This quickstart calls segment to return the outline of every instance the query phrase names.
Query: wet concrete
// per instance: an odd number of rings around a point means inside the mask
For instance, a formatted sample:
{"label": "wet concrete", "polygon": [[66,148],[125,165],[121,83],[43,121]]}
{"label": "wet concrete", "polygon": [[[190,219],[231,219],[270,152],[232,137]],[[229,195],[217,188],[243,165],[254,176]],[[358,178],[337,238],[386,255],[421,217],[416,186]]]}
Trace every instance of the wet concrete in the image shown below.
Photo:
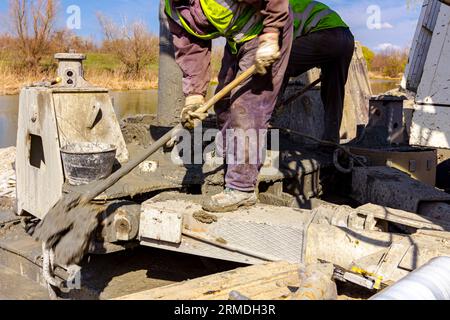
{"label": "wet concrete", "polygon": [[217,216],[213,215],[201,210],[201,211],[196,212],[193,214],[193,218],[198,221],[205,224],[211,224],[218,221],[218,220]]}
{"label": "wet concrete", "polygon": [[1,267],[0,265],[0,300],[48,300],[48,292],[45,288],[34,282],[23,277],[9,268]]}
{"label": "wet concrete", "polygon": [[[107,255],[91,255],[82,270],[82,285],[89,287],[90,297],[82,297],[82,299],[111,299],[134,293],[164,286],[183,281],[237,268],[238,264],[203,258],[148,248],[137,248],[133,250]],[[47,289],[8,268],[0,266],[0,300],[37,300],[48,299]]]}
{"label": "wet concrete", "polygon": [[[136,247],[136,248],[105,255],[90,255],[85,258],[82,264],[81,282],[82,290],[73,292],[63,298],[78,299],[110,299],[183,281],[234,269],[241,266],[240,264],[204,258],[145,247]],[[42,272],[40,268],[40,245],[27,235],[20,223],[6,227],[0,227],[0,299],[13,299],[36,300],[48,298],[46,288],[40,286],[37,282],[42,281]],[[58,277],[63,277],[61,270],[57,270]]]}
{"label": "wet concrete", "polygon": [[[100,299],[109,299],[118,297],[132,293],[159,287],[220,272],[234,269],[241,265],[238,264],[176,253],[150,248],[141,247],[129,251],[116,253],[106,256],[91,256],[91,260],[85,267],[84,271],[86,275],[83,281],[89,282],[91,287],[97,288]],[[100,274],[98,270],[104,270]]]}

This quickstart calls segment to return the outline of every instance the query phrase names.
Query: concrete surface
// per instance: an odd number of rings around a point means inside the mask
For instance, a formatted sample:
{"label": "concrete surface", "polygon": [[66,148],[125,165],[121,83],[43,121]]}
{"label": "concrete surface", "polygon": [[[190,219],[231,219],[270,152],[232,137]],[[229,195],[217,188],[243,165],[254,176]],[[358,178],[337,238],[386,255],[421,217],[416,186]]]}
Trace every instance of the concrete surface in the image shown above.
{"label": "concrete surface", "polygon": [[1,267],[0,265],[0,300],[48,300],[48,294],[47,290],[36,283],[30,280],[23,277],[9,268]]}

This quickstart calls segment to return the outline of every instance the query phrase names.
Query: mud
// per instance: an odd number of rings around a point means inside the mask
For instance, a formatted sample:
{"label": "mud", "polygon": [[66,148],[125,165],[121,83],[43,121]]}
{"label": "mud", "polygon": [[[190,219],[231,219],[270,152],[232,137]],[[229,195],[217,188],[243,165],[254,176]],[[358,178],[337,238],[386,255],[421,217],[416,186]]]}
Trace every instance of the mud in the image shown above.
{"label": "mud", "polygon": [[20,275],[16,273],[12,270],[8,268],[0,268],[0,300],[48,300],[49,298],[47,290],[36,283],[33,283]]}
{"label": "mud", "polygon": [[221,244],[226,245],[228,242],[224,239],[220,237],[221,238],[217,238],[216,241],[217,242]]}
{"label": "mud", "polygon": [[33,235],[37,241],[45,242],[49,248],[54,248],[55,252],[55,262],[60,265],[65,265],[78,264],[82,259],[88,250],[92,239],[99,224],[99,214],[104,211],[103,207],[91,205],[79,205],[80,198],[79,194],[73,193],[64,196],[49,212],[36,228]]}
{"label": "mud", "polygon": [[210,224],[214,223],[218,221],[218,217],[214,215],[208,213],[204,211],[198,211],[193,214],[193,218],[202,223],[206,224]]}
{"label": "mud", "polygon": [[[82,291],[75,290],[65,298],[74,299],[110,299],[176,283],[238,268],[243,265],[235,263],[205,258],[167,251],[144,247],[138,247],[130,250],[101,255],[91,254],[82,261],[81,281]],[[10,299],[33,300],[48,299],[48,294],[46,289],[39,286],[35,281],[39,280],[41,272],[35,262],[39,263],[40,248],[39,244],[33,245],[34,241],[28,237],[20,225],[5,230],[6,234],[1,238],[0,247],[8,248],[11,243],[17,244],[12,247],[18,252],[0,250],[0,299]],[[22,255],[27,258],[21,259],[17,254]],[[59,277],[64,275],[58,272]],[[26,241],[27,237],[31,241]]]}
{"label": "mud", "polygon": [[150,125],[148,125],[137,123],[129,122],[131,123],[122,123],[121,126],[122,133],[124,137],[126,144],[136,144],[142,146],[149,146],[153,141],[150,135]]}
{"label": "mud", "polygon": [[16,206],[16,202],[14,198],[8,197],[0,197],[0,211],[3,210],[9,210],[14,211]]}

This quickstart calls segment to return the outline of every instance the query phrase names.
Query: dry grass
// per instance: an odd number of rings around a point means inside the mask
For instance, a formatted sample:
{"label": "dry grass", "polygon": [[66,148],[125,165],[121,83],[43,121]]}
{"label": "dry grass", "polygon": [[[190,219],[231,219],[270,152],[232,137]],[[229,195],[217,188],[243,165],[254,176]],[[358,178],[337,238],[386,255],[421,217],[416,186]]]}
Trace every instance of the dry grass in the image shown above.
{"label": "dry grass", "polygon": [[403,74],[399,74],[395,77],[392,77],[385,74],[381,72],[376,72],[370,71],[369,74],[369,78],[372,79],[393,80],[391,81],[401,80],[403,76]]}
{"label": "dry grass", "polygon": [[[158,67],[157,62],[149,63],[145,64],[139,75],[128,75],[126,68],[120,60],[115,54],[105,52],[93,51],[87,52],[87,59],[84,63],[85,74],[86,80],[96,86],[107,88],[111,90],[138,90],[155,89],[158,85]],[[27,84],[53,78],[56,76],[56,63],[51,55],[45,56],[38,71],[32,72],[21,66],[10,50],[0,50],[0,95],[11,95],[18,94],[21,88]],[[212,75],[211,80],[212,84],[217,84],[217,76],[221,63],[221,52],[218,50],[214,50],[212,60]]]}
{"label": "dry grass", "polygon": [[[91,83],[96,86],[107,88],[111,90],[135,90],[152,89],[157,88],[158,82],[158,77],[157,70],[147,70],[140,76],[131,77],[126,77],[120,72],[112,72],[108,70],[94,69],[88,69],[86,73],[86,79]],[[0,95],[11,95],[18,94],[22,87],[28,84],[39,81],[47,77],[43,74],[37,75],[30,73],[19,72],[15,71],[4,62],[0,61]]]}
{"label": "dry grass", "polygon": [[141,76],[137,76],[132,78],[123,77],[122,75],[113,74],[107,71],[99,71],[96,70],[92,71],[86,71],[86,79],[91,83],[96,86],[107,88],[111,90],[139,90],[152,89],[157,88],[158,84],[158,77],[157,73],[150,71],[146,74]]}
{"label": "dry grass", "polygon": [[7,66],[4,62],[0,61],[0,95],[8,95],[17,94],[20,90],[20,88],[29,83],[31,83],[39,80],[39,77],[30,73],[31,74],[13,72],[10,67]]}

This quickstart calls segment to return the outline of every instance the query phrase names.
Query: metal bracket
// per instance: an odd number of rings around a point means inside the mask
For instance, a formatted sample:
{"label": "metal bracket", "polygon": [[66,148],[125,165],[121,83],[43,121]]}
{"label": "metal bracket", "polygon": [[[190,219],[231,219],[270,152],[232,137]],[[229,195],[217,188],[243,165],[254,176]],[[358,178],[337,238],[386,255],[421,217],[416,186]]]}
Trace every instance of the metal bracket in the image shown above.
{"label": "metal bracket", "polygon": [[388,280],[391,279],[393,274],[405,256],[411,246],[411,244],[407,238],[406,238],[398,242],[392,243],[392,244],[387,252],[381,260],[378,266],[376,273],[381,275],[384,279]]}

